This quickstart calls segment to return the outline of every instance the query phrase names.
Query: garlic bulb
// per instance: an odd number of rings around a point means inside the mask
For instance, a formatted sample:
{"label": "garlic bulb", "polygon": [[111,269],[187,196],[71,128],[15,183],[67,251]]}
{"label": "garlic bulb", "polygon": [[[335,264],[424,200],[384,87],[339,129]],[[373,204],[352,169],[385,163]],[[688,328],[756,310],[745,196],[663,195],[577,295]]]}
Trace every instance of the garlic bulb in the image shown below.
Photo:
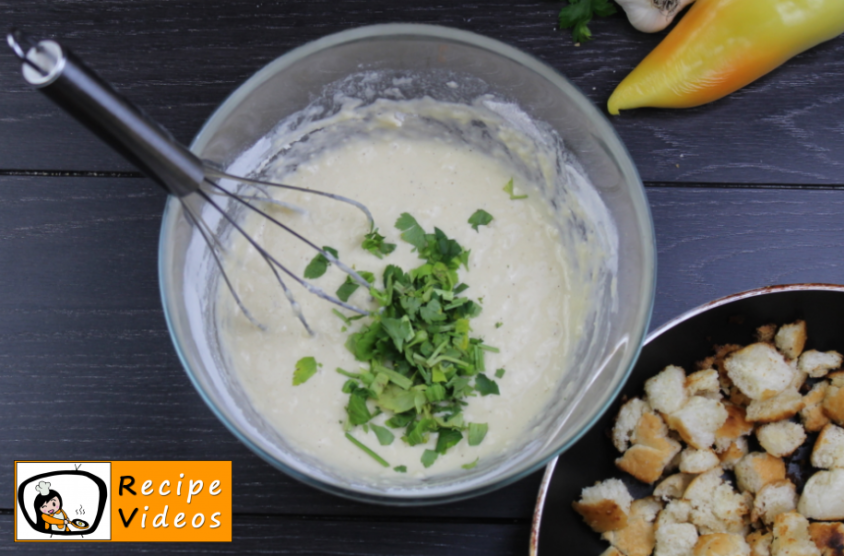
{"label": "garlic bulb", "polygon": [[676,15],[686,6],[695,0],[616,0],[626,13],[631,24],[640,31],[651,33],[662,30],[670,24]]}

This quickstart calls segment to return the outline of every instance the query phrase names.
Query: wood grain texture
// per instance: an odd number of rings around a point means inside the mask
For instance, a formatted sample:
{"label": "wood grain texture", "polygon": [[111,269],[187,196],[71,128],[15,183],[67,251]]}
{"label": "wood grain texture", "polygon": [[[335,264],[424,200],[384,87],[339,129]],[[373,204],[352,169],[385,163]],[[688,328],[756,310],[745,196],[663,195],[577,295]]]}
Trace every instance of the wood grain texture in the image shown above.
{"label": "wood grain texture", "polygon": [[[190,384],[173,351],[160,307],[156,274],[157,241],[163,194],[146,179],[0,177],[0,328],[0,453],[10,459],[221,459],[234,461],[235,511],[287,515],[426,516],[530,519],[539,477],[535,476],[490,495],[456,504],[412,510],[362,505],[324,494],[286,477],[252,454],[212,416]],[[844,191],[765,190],[694,188],[653,188],[648,190],[656,227],[660,260],[654,326],[696,305],[728,293],[774,283],[806,281],[842,282],[844,275],[844,230],[840,216],[844,211]],[[0,466],[0,484],[11,482],[12,466]],[[11,508],[11,497],[0,497],[0,508]]]}
{"label": "wood grain texture", "polygon": [[[457,556],[513,556],[526,554],[530,531],[529,524],[499,524],[493,525],[453,523],[396,523],[360,520],[353,521],[288,519],[279,517],[268,517],[235,515],[233,522],[233,543],[118,543],[61,543],[61,554],[149,554],[164,555],[204,553],[213,555],[242,554],[272,554],[326,556],[430,556],[436,554],[447,554]],[[0,546],[0,554],[44,554],[47,549],[44,543],[19,543],[5,542],[13,539],[13,521],[11,515],[0,515],[0,536],[4,541]]]}
{"label": "wood grain texture", "polygon": [[[615,85],[658,43],[663,34],[647,35],[634,31],[621,14],[591,23],[596,40],[578,47],[572,44],[568,33],[553,29],[561,2],[496,0],[456,4],[442,0],[408,0],[401,2],[366,0],[203,1],[125,0],[76,0],[25,2],[0,1],[0,19],[63,41],[185,143],[189,141],[212,111],[238,84],[275,57],[306,42],[337,31],[368,24],[394,22],[430,23],[462,28],[502,40],[540,58],[569,77],[592,100],[602,108]],[[844,185],[844,38],[839,37],[806,53],[739,92],[714,104],[684,111],[638,110],[611,119],[647,182]],[[24,84],[11,54],[0,57],[0,169],[99,170],[132,170],[129,165]]]}

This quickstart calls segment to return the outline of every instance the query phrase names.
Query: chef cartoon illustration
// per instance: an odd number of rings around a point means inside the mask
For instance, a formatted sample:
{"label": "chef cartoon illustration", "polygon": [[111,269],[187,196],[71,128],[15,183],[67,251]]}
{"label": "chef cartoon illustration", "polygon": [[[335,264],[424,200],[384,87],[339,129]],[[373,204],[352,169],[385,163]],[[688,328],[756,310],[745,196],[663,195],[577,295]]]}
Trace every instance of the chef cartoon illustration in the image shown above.
{"label": "chef cartoon illustration", "polygon": [[69,518],[62,508],[63,503],[61,495],[57,491],[51,490],[51,482],[41,481],[34,487],[38,492],[34,502],[34,506],[36,518],[36,528],[44,532],[57,531],[68,531]]}

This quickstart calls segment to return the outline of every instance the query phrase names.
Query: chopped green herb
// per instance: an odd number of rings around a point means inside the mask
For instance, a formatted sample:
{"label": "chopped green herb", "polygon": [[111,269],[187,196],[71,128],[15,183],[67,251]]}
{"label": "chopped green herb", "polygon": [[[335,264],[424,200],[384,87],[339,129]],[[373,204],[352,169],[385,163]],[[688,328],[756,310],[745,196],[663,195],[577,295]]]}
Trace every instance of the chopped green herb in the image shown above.
{"label": "chopped green herb", "polygon": [[[347,276],[346,279],[336,292],[337,297],[344,302],[348,301],[349,297],[361,286],[351,276]],[[358,274],[371,284],[375,282],[375,276],[371,272],[363,271],[359,271]],[[359,319],[363,315],[358,315]]]}
{"label": "chopped green herb", "polygon": [[500,368],[496,370],[495,373],[496,378],[502,378],[505,374],[505,369],[501,368]]}
{"label": "chopped green herb", "polygon": [[473,229],[478,232],[478,227],[482,225],[487,225],[493,220],[493,216],[487,212],[482,209],[478,209],[471,216],[468,221],[469,224],[471,224]]}
{"label": "chopped green herb", "polygon": [[401,231],[401,238],[405,241],[415,246],[421,252],[427,245],[426,235],[424,231],[415,219],[408,213],[402,213],[395,223],[395,227]]}
{"label": "chopped green herb", "polygon": [[429,468],[435,462],[439,455],[437,451],[426,449],[423,453],[421,458],[421,462],[425,468]]}
{"label": "chopped green herb", "polygon": [[473,462],[465,464],[464,463],[461,467],[464,469],[469,470],[475,468],[479,461],[479,458],[476,458]]}
{"label": "chopped green herb", "polygon": [[569,0],[569,5],[562,8],[558,16],[559,26],[562,29],[572,29],[572,37],[576,44],[592,39],[592,34],[588,27],[593,15],[604,17],[614,14],[617,10],[611,0]]}
{"label": "chopped green herb", "polygon": [[379,443],[384,446],[392,444],[395,438],[394,434],[384,427],[372,424],[369,425],[373,431],[378,439]]}
{"label": "chopped green herb", "polygon": [[390,466],[388,462],[382,458],[372,450],[351,435],[347,432],[345,435],[348,440],[350,441],[366,453],[385,468]]}
{"label": "chopped green herb", "polygon": [[492,395],[490,394],[498,395],[500,394],[498,384],[493,380],[488,378],[485,374],[479,373],[475,378],[475,389],[481,396]]}
{"label": "chopped green herb", "polygon": [[396,248],[396,244],[386,243],[384,241],[385,237],[379,234],[377,227],[373,231],[365,235],[365,239],[362,243],[362,247],[380,259],[385,255],[392,253]]}
{"label": "chopped green herb", "polygon": [[[318,253],[310,262],[305,269],[304,276],[307,279],[313,279],[318,278],[325,274],[329,265],[329,261],[322,253]],[[340,257],[335,249],[327,246],[323,246],[323,251],[328,252],[336,258]]]}
{"label": "chopped green herb", "polygon": [[445,454],[447,450],[457,444],[463,437],[462,433],[453,429],[440,429],[438,436],[436,447],[436,453]]}
{"label": "chopped green herb", "polygon": [[[370,294],[382,308],[367,315],[359,329],[348,336],[346,347],[365,367],[356,373],[336,370],[350,379],[343,385],[343,392],[350,396],[345,424],[347,432],[357,426],[372,428],[382,446],[393,442],[398,435],[410,446],[423,445],[436,433],[436,450],[427,450],[422,460],[426,467],[432,465],[439,453],[443,453],[463,440],[467,430],[474,431],[473,439],[480,442],[487,429],[465,424],[462,410],[470,396],[498,394],[498,385],[485,375],[484,353],[499,351],[471,335],[470,319],[481,313],[480,303],[460,295],[469,287],[459,281],[458,271],[461,266],[468,268],[469,252],[439,229],[428,234],[410,214],[404,212],[396,223],[402,239],[413,246],[421,262],[420,266],[406,271],[394,265],[385,268],[378,284],[371,280]],[[388,413],[384,426],[402,431],[395,434],[383,426],[370,424],[370,420],[380,411]],[[346,293],[337,291],[341,299],[355,291],[350,284]],[[374,403],[375,413],[369,407]]]}
{"label": "chopped green herb", "polygon": [[[510,200],[519,200],[528,198],[528,195],[524,194],[525,195],[514,195],[514,182],[512,177],[504,187],[503,190],[510,196]],[[591,0],[580,0],[586,2]]]}
{"label": "chopped green herb", "polygon": [[393,468],[395,472],[404,473],[408,472],[407,471],[407,467],[405,465],[401,465]]}
{"label": "chopped green herb", "polygon": [[478,231],[478,226],[485,226],[491,222],[492,222],[492,215],[483,209],[478,209],[469,218],[469,224],[471,224],[473,230]]}
{"label": "chopped green herb", "polygon": [[295,368],[293,376],[293,386],[297,386],[304,383],[316,373],[318,365],[314,357],[309,356],[300,359],[295,365]]}
{"label": "chopped green herb", "polygon": [[482,423],[470,423],[468,427],[468,444],[471,446],[477,446],[482,442],[488,431],[488,424]]}
{"label": "chopped green herb", "polygon": [[351,392],[349,403],[347,407],[349,422],[353,425],[361,425],[368,422],[372,417],[366,403],[368,396],[368,391],[363,388],[358,388]]}
{"label": "chopped green herb", "polygon": [[496,329],[501,327],[502,325],[503,327],[503,323],[501,322],[497,322],[496,321],[495,326]]}

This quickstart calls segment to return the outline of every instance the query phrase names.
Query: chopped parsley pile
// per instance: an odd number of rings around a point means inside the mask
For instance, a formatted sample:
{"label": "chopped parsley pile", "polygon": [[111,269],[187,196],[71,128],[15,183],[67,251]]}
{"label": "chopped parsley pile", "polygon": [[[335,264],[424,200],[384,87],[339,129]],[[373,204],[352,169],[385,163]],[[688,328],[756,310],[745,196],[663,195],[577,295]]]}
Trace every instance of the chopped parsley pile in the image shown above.
{"label": "chopped parsley pile", "polygon": [[[348,327],[356,319],[367,318],[361,328],[349,335],[345,346],[363,366],[358,372],[336,369],[348,379],[342,388],[349,396],[345,426],[346,438],[386,468],[390,465],[371,448],[349,433],[358,426],[367,434],[371,429],[380,446],[389,445],[398,440],[412,446],[425,444],[436,434],[435,448],[422,451],[421,462],[427,469],[442,454],[465,439],[470,446],[480,445],[487,433],[488,424],[466,422],[462,411],[471,396],[499,395],[499,387],[485,363],[485,353],[499,350],[471,336],[470,320],[481,312],[481,304],[463,295],[469,286],[459,280],[460,266],[468,269],[469,252],[438,228],[428,234],[410,214],[404,212],[395,224],[403,240],[411,244],[424,263],[407,271],[389,264],[382,274],[380,288],[373,273],[358,271],[371,285],[369,293],[381,308],[369,315],[348,317],[334,310]],[[375,230],[365,236],[362,247],[379,258],[389,255],[397,248]],[[305,357],[297,363],[293,385],[300,384],[315,373],[318,365],[313,357]],[[493,215],[478,209],[467,222],[476,230],[492,221]],[[337,291],[337,296],[345,302],[360,285],[348,278]],[[329,262],[318,254],[308,266],[321,276]],[[384,412],[389,416],[382,427],[372,423],[372,419]],[[394,466],[395,472],[406,472],[406,465]],[[494,370],[494,377],[502,378],[504,369]],[[462,467],[470,469],[477,464],[476,460]],[[513,197],[511,180],[508,193]]]}

